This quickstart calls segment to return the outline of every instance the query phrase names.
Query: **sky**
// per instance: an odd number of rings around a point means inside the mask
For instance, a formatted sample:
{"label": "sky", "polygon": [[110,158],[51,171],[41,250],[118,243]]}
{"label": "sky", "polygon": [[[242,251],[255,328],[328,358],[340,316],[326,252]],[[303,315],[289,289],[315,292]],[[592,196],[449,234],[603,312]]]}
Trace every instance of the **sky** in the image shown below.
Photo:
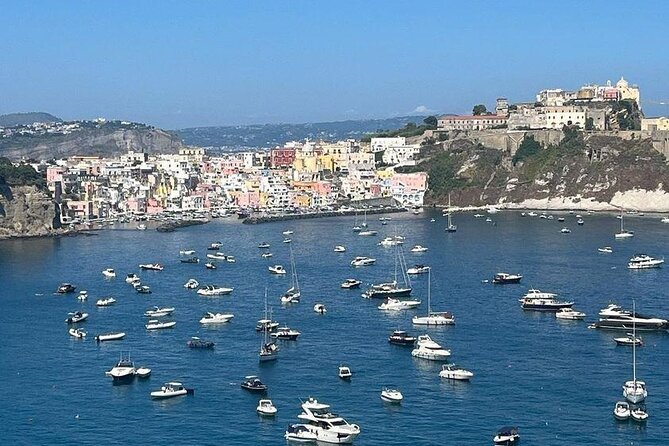
{"label": "sky", "polygon": [[142,122],[168,129],[202,126],[289,122],[293,123],[393,117],[411,114],[470,113],[474,104],[482,103],[493,109],[496,97],[505,96],[512,102],[530,101],[543,88],[576,89],[586,83],[616,82],[621,76],[641,87],[642,106],[647,116],[669,115],[669,34],[666,27],[669,5],[667,1],[462,1],[311,1],[307,0],[173,1],[21,1],[3,0],[0,10],[0,113],[46,111],[66,120],[102,118]]}

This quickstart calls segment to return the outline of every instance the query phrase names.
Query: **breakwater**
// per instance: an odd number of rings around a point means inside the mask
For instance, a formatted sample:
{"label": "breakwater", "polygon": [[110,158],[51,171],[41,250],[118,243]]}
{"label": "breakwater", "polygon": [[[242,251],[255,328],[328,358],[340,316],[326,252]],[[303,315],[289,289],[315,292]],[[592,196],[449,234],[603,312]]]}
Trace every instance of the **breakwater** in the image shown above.
{"label": "breakwater", "polygon": [[155,228],[159,232],[172,232],[179,228],[187,227],[189,226],[205,224],[209,222],[208,220],[180,220],[176,221],[170,221],[162,224]]}
{"label": "breakwater", "polygon": [[407,212],[407,208],[400,208],[395,207],[391,208],[382,208],[362,210],[358,209],[342,211],[335,211],[319,212],[299,214],[288,214],[265,216],[252,216],[243,220],[243,224],[258,224],[279,221],[298,220],[328,217],[349,216],[359,215],[365,212],[368,215]]}

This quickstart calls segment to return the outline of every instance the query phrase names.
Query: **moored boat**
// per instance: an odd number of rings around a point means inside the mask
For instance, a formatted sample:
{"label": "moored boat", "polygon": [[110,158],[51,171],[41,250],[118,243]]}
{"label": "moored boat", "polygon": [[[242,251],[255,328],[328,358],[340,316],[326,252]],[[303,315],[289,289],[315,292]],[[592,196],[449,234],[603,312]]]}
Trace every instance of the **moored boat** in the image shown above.
{"label": "moored boat", "polygon": [[108,297],[108,298],[96,300],[96,306],[100,307],[109,306],[110,306],[116,303],[116,299],[112,297]]}
{"label": "moored boat", "polygon": [[349,289],[358,288],[359,288],[362,283],[362,281],[355,279],[350,278],[341,283],[341,288]]}
{"label": "moored boat", "polygon": [[520,439],[519,431],[517,427],[510,426],[506,426],[501,428],[498,432],[493,438],[493,443],[497,446],[505,446],[514,445],[519,443]]}
{"label": "moored boat", "polygon": [[194,394],[194,390],[185,388],[180,382],[168,382],[163,385],[160,390],[151,392],[150,396],[155,399],[163,399],[180,396],[191,394]]}
{"label": "moored boat", "polygon": [[631,413],[630,404],[626,401],[619,401],[615,404],[613,413],[615,418],[620,421],[626,421],[630,419]]}
{"label": "moored boat", "polygon": [[75,286],[70,283],[63,283],[57,288],[57,293],[62,294],[66,294],[74,292],[76,290],[76,286]]}
{"label": "moored boat", "polygon": [[149,320],[145,327],[148,330],[152,330],[167,329],[172,328],[176,325],[176,321],[163,321],[165,322],[158,320]]}
{"label": "moored boat", "polygon": [[67,331],[71,336],[76,338],[81,339],[85,338],[87,336],[87,332],[84,330],[80,328],[71,328]]}
{"label": "moored boat", "polygon": [[109,332],[111,333],[107,333],[96,335],[95,338],[96,342],[104,342],[108,341],[121,340],[126,336],[126,332]]}
{"label": "moored boat", "polygon": [[213,341],[205,340],[202,339],[198,337],[193,337],[188,341],[187,342],[187,346],[192,349],[212,349],[215,347],[215,343]]}
{"label": "moored boat", "polygon": [[389,343],[397,345],[413,345],[416,341],[416,337],[409,335],[408,332],[401,330],[395,330],[388,338]]}
{"label": "moored boat", "polygon": [[140,264],[139,267],[140,269],[147,270],[163,271],[165,269],[164,268],[161,264],[157,263],[151,263],[147,264]]}
{"label": "moored boat", "polygon": [[380,396],[383,401],[390,403],[396,404],[400,404],[403,399],[402,393],[397,389],[386,387],[384,387],[381,392]]}
{"label": "moored boat", "polygon": [[519,274],[513,274],[501,272],[496,274],[492,280],[492,284],[515,284],[520,282],[523,276]]}
{"label": "moored boat", "polygon": [[464,369],[453,364],[446,364],[442,366],[442,370],[440,371],[439,376],[446,379],[457,380],[469,381],[474,375],[471,371]]}
{"label": "moored boat", "polygon": [[199,322],[202,324],[213,324],[226,323],[230,321],[234,316],[233,314],[207,312],[202,317]]}
{"label": "moored boat", "polygon": [[270,399],[260,399],[256,410],[260,415],[267,416],[274,416],[277,412],[277,408],[275,407]]}
{"label": "moored boat", "polygon": [[66,318],[65,322],[69,324],[79,323],[84,321],[88,318],[89,314],[84,312],[79,311],[75,311],[77,312],[69,313],[69,318]]}

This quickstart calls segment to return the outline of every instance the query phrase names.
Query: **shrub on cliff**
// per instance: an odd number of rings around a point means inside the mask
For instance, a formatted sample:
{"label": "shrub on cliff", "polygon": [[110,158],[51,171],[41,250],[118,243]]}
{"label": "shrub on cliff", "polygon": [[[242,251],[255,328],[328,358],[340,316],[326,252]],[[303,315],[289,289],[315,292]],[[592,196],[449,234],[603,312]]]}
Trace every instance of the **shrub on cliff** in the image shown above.
{"label": "shrub on cliff", "polygon": [[19,164],[18,166],[14,166],[10,160],[6,158],[0,158],[0,184],[5,184],[11,186],[16,186],[33,185],[42,188],[46,187],[46,182],[43,176],[29,165],[27,164]]}

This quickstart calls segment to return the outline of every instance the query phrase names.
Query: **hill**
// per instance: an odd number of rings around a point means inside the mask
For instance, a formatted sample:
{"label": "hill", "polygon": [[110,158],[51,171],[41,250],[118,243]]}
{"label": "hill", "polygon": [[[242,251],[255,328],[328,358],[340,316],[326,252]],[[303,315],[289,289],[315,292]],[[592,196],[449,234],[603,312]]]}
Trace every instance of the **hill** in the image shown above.
{"label": "hill", "polygon": [[0,115],[0,127],[9,127],[27,125],[35,123],[41,123],[62,122],[62,120],[48,113],[40,112],[30,112],[26,113],[15,113]]}
{"label": "hill", "polygon": [[384,119],[354,120],[329,122],[294,124],[274,124],[203,127],[188,128],[174,131],[183,139],[186,144],[204,147],[272,147],[283,144],[288,141],[301,140],[306,138],[313,139],[338,140],[350,138],[360,139],[369,134],[380,133],[389,129],[396,129],[402,127],[411,122],[421,125],[425,116],[406,116]]}

